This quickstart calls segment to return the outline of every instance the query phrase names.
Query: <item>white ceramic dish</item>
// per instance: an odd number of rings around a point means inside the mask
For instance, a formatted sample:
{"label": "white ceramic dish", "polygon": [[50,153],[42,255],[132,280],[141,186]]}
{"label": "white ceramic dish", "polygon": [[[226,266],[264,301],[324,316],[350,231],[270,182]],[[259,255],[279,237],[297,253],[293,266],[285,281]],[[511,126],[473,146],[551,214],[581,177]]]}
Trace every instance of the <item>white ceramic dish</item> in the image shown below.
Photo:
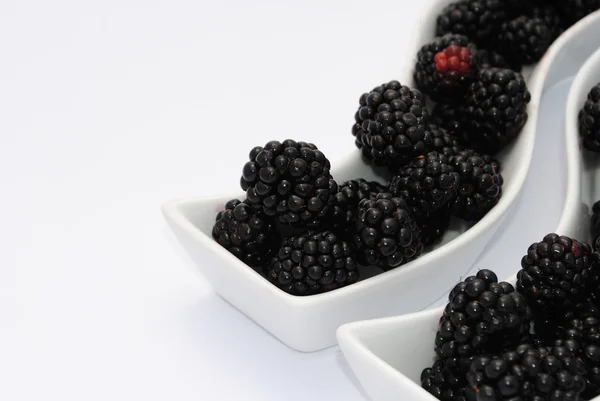
{"label": "white ceramic dish", "polygon": [[[600,81],[600,50],[596,51],[600,44],[596,38],[600,37],[600,13],[595,13],[582,20],[559,38],[539,64],[533,78],[539,80],[545,89],[576,74],[568,95],[560,100],[563,114],[557,118],[565,123],[560,125],[565,138],[564,149],[566,156],[566,195],[561,218],[555,232],[589,241],[589,221],[591,206],[600,194],[597,184],[598,158],[581,150],[578,133],[577,116],[592,86]],[[346,324],[338,328],[337,337],[342,351],[361,385],[373,401],[404,399],[414,401],[435,401],[434,397],[421,388],[419,379],[422,369],[431,365],[434,359],[434,340],[443,306],[418,313]],[[513,264],[518,268],[519,261],[505,261]],[[515,283],[515,275],[505,281]],[[541,238],[531,238],[532,243]]]}
{"label": "white ceramic dish", "polygon": [[[552,79],[542,66],[541,71],[533,72],[528,83],[532,98],[528,108],[529,120],[520,135],[499,157],[503,164],[504,187],[502,199],[482,220],[467,230],[458,223],[451,227],[438,248],[399,268],[370,278],[367,271],[358,283],[328,293],[307,297],[291,296],[276,288],[217,244],[210,235],[216,213],[229,199],[243,197],[241,192],[210,198],[180,199],[163,204],[163,214],[180,242],[191,256],[204,276],[211,284],[215,292],[287,345],[297,350],[307,352],[316,351],[336,344],[336,330],[342,323],[419,311],[451,288],[457,277],[473,264],[497,229],[519,194],[527,174],[535,140],[538,106],[544,82]],[[361,162],[360,153],[357,149],[343,161],[332,161],[332,173],[337,182],[359,177],[384,182],[375,170]],[[453,0],[433,0],[416,26],[420,27],[409,47],[410,54],[416,54],[422,45],[434,38],[436,15]],[[399,59],[397,64],[390,62],[389,77],[412,85],[412,62],[407,64]],[[436,280],[422,280],[435,275]],[[351,135],[346,132],[339,135]]]}

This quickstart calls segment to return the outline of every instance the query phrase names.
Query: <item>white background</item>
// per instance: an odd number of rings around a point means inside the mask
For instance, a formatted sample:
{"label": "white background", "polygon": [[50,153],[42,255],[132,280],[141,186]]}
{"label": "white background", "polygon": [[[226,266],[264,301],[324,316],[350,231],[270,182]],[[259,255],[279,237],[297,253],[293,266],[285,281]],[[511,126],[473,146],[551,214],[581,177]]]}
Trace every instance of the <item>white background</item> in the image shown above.
{"label": "white background", "polygon": [[[365,400],[337,347],[315,354],[301,354],[287,348],[212,293],[172,236],[160,214],[160,203],[175,197],[212,195],[237,190],[242,165],[250,149],[273,139],[294,139],[315,142],[333,162],[355,149],[350,129],[360,93],[395,77],[387,75],[389,54],[401,54],[424,1],[384,0],[191,1],[113,0],[90,2],[3,0],[0,4],[0,384],[0,400],[74,400]],[[406,62],[411,63],[415,55],[406,54]]]}

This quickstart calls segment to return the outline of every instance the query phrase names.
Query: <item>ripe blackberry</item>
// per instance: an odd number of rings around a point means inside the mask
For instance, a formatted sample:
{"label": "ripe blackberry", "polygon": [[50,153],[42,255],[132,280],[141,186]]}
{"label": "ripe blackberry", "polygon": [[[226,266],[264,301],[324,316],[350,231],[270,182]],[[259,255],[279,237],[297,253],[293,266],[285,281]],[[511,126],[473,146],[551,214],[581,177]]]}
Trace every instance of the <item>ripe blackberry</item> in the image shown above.
{"label": "ripe blackberry", "polygon": [[512,69],[515,71],[521,71],[522,66],[518,64],[512,64],[501,54],[493,50],[481,49],[480,47],[479,51],[481,62],[481,68],[507,68]]}
{"label": "ripe blackberry", "polygon": [[600,319],[597,317],[587,317],[582,319],[573,319],[563,328],[561,333],[557,336],[557,342],[566,343],[570,342],[575,354],[580,357],[584,365],[586,371],[584,376],[586,381],[586,388],[582,395],[582,399],[590,399],[600,395]]}
{"label": "ripe blackberry", "polygon": [[559,11],[553,4],[545,4],[545,3],[529,5],[525,4],[522,13],[530,17],[542,19],[550,30],[551,36],[553,41],[561,34],[564,32],[566,24]]}
{"label": "ripe blackberry", "polygon": [[356,222],[357,233],[355,237],[355,241],[359,254],[359,260],[362,264],[377,266],[385,270],[393,269],[419,256],[422,252],[423,246],[420,236],[420,228],[410,214],[410,208],[404,199],[394,197],[389,193],[381,192],[375,198],[363,199],[359,204],[358,218]]}
{"label": "ripe blackberry", "polygon": [[421,229],[421,239],[424,246],[430,246],[439,242],[450,225],[451,214],[449,205],[446,205],[438,210],[429,214],[424,221],[418,221]]}
{"label": "ripe blackberry", "polygon": [[471,85],[465,101],[465,106],[461,108],[459,114],[461,131],[456,133],[458,138],[465,146],[473,148],[483,153],[494,154],[502,149],[519,134],[527,120],[527,105],[531,98],[522,75],[509,69],[486,68],[480,70],[475,81]]}
{"label": "ripe blackberry", "polygon": [[506,10],[502,0],[459,0],[447,6],[438,17],[436,23],[436,36],[442,36],[446,34],[457,34],[464,35],[477,44],[481,46],[486,46],[494,37],[495,33],[501,25],[506,19]]}
{"label": "ripe blackberry", "polygon": [[[496,171],[496,164],[492,162],[486,162],[485,158],[470,150],[466,150],[450,158],[450,165],[453,169],[460,177],[460,185],[457,191],[457,195],[451,205],[451,210],[454,215],[468,221],[478,221],[490,210],[497,204],[502,194],[503,176]],[[491,161],[489,155],[487,160]]]}
{"label": "ripe blackberry", "polygon": [[463,97],[479,68],[481,63],[477,48],[465,35],[448,34],[437,38],[422,47],[417,54],[417,61],[413,75],[418,89],[435,101],[440,102],[446,102],[459,99]]}
{"label": "ripe blackberry", "polygon": [[533,18],[522,15],[503,24],[498,33],[497,47],[499,52],[509,59],[511,64],[524,65],[532,64],[539,61],[555,38],[553,30],[543,18]]}
{"label": "ripe blackberry", "polygon": [[597,83],[590,91],[583,107],[579,113],[579,133],[583,140],[584,147],[589,150],[595,152],[600,152],[600,83]]}
{"label": "ripe blackberry", "polygon": [[[440,128],[447,134],[456,139],[458,143],[462,146],[460,143],[460,137],[466,126],[464,123],[464,112],[460,104],[442,103],[438,103],[433,110],[432,115],[432,126]],[[436,132],[433,128],[431,132]]]}
{"label": "ripe blackberry", "polygon": [[212,231],[212,237],[222,246],[243,262],[252,267],[260,267],[264,266],[270,255],[272,248],[278,245],[274,238],[277,238],[272,220],[268,219],[262,212],[255,209],[247,203],[244,203],[237,199],[234,199],[227,202],[225,206],[225,210],[218,212]]}
{"label": "ripe blackberry", "polygon": [[450,359],[448,360],[436,360],[431,368],[427,368],[422,371],[420,378],[422,387],[438,399],[442,401],[467,401],[466,396],[466,387],[467,385],[465,377],[459,372],[466,372],[469,366],[461,367],[457,364],[461,363],[459,359]]}
{"label": "ripe blackberry", "polygon": [[445,129],[432,124],[430,127],[430,132],[431,134],[428,138],[428,148],[432,151],[434,151],[444,155],[449,158],[449,157],[453,156],[464,149],[463,148],[454,136],[447,133]]}
{"label": "ripe blackberry", "polygon": [[559,8],[565,17],[566,22],[569,26],[573,24],[595,11],[600,9],[600,0],[563,0],[557,2]]}
{"label": "ripe blackberry", "polygon": [[360,178],[359,179],[347,181],[339,185],[338,191],[335,195],[331,210],[331,223],[334,228],[339,229],[343,231],[355,229],[355,224],[358,212],[358,205],[361,200],[375,197],[377,194],[386,190],[385,186],[373,181],[370,182]]}
{"label": "ripe blackberry", "polygon": [[530,332],[531,312],[523,296],[514,290],[513,286],[505,282],[498,283],[497,276],[491,270],[483,269],[478,272],[476,276],[470,276],[456,285],[449,295],[449,301],[440,320],[435,340],[435,352],[443,365],[453,365],[455,375],[464,380],[465,375],[474,357],[478,355],[496,353]]}
{"label": "ripe blackberry", "polygon": [[297,142],[289,139],[282,142],[276,141],[269,142],[263,147],[255,147],[249,154],[249,161],[244,165],[241,180],[241,186],[246,192],[248,202],[262,211],[268,216],[276,216],[281,223],[295,226],[312,228],[317,227],[326,215],[337,191],[337,185],[330,173],[330,162],[325,156],[315,145],[304,142]]}
{"label": "ripe blackberry", "polygon": [[567,237],[552,233],[545,236],[543,240],[532,244],[521,262],[522,269],[517,273],[517,290],[523,294],[539,316],[543,318],[552,318],[563,313],[574,305],[583,301],[589,292],[588,283],[595,273],[592,269],[591,250],[589,245]]}
{"label": "ripe blackberry", "polygon": [[579,396],[585,388],[584,369],[573,353],[563,347],[553,349],[541,347],[535,348],[528,344],[522,344],[497,356],[479,356],[474,359],[467,375],[467,399],[480,401],[509,400],[580,400]]}
{"label": "ripe blackberry", "polygon": [[397,81],[391,81],[374,88],[371,92],[362,95],[359,100],[359,108],[355,115],[355,123],[352,129],[352,134],[356,137],[355,144],[361,151],[364,158],[379,166],[388,166],[392,171],[408,163],[414,157],[427,152],[425,139],[429,125],[429,115],[425,105],[425,98],[421,92],[402,85]]}
{"label": "ripe blackberry", "polygon": [[415,218],[420,221],[431,213],[436,211],[454,199],[460,183],[460,176],[450,167],[448,157],[438,152],[431,152],[427,154],[416,158],[408,165],[400,170],[398,175],[394,176],[387,189],[395,196],[404,198],[412,208]]}
{"label": "ripe blackberry", "polygon": [[356,282],[359,276],[353,248],[346,242],[341,240],[332,231],[323,231],[323,232],[286,238],[278,252],[277,256],[273,257],[268,266],[267,275],[268,280],[287,293],[300,296],[317,294],[333,290]]}

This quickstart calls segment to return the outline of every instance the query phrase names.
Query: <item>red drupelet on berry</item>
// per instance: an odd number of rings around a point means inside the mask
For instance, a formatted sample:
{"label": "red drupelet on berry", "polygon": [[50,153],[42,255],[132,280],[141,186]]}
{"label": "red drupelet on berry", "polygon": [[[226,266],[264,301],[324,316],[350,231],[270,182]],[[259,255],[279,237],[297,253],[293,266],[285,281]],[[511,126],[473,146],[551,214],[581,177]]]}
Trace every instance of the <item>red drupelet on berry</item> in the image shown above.
{"label": "red drupelet on berry", "polygon": [[481,62],[477,48],[465,35],[447,34],[423,46],[418,53],[414,73],[414,77],[417,87],[434,101],[441,101],[445,102],[460,99],[466,92],[480,66]]}

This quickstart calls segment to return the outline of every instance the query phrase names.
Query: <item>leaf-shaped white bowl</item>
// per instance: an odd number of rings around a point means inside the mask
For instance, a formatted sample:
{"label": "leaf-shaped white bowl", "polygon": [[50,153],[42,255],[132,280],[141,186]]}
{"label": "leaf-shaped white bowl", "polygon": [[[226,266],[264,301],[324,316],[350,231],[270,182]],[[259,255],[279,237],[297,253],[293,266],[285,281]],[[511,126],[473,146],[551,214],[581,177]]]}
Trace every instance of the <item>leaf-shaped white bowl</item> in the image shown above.
{"label": "leaf-shaped white bowl", "polygon": [[[297,350],[307,352],[316,351],[336,344],[335,331],[342,323],[412,312],[421,310],[450,289],[458,276],[471,266],[495,232],[519,194],[528,172],[535,139],[538,107],[544,82],[548,83],[561,75],[548,76],[546,64],[542,63],[533,73],[528,81],[532,99],[529,105],[529,119],[518,138],[498,156],[503,165],[504,186],[502,199],[483,219],[468,229],[459,223],[454,224],[436,249],[405,265],[391,271],[363,279],[357,283],[328,293],[305,297],[288,295],[272,285],[264,278],[218,245],[210,236],[216,213],[228,200],[245,196],[241,191],[227,196],[173,200],[163,205],[162,212],[176,236],[195,262],[199,270],[218,294],[284,343]],[[412,85],[413,60],[421,46],[434,38],[436,15],[453,0],[437,0],[431,2],[420,18],[419,27],[409,46],[410,58],[407,64],[405,54],[398,55],[396,60],[388,60],[390,78]],[[358,149],[342,161],[332,161],[332,174],[338,183],[358,177],[383,182],[377,170],[362,162]],[[340,132],[339,134],[353,140],[349,132]],[[401,15],[402,9],[392,10]],[[423,280],[434,276],[436,280]]]}
{"label": "leaf-shaped white bowl", "polygon": [[[564,148],[566,155],[566,184],[567,192],[560,221],[554,232],[589,241],[589,223],[591,207],[600,195],[599,157],[581,150],[578,133],[577,116],[592,86],[600,81],[600,43],[597,39],[600,35],[600,13],[595,13],[582,20],[562,35],[553,45],[542,61],[538,64],[534,79],[542,88],[549,88],[555,84],[576,75],[566,99],[562,98],[562,109],[564,125],[557,127],[556,134],[564,134]],[[382,401],[402,399],[414,401],[435,401],[434,397],[421,388],[419,379],[421,371],[432,364],[434,359],[434,340],[443,308],[439,307],[421,312],[398,316],[351,323],[342,326],[338,329],[337,337],[344,356],[364,389],[373,401]],[[514,284],[517,278],[514,274],[507,281]],[[518,267],[520,261],[506,261]],[[531,243],[541,239],[532,238]]]}

